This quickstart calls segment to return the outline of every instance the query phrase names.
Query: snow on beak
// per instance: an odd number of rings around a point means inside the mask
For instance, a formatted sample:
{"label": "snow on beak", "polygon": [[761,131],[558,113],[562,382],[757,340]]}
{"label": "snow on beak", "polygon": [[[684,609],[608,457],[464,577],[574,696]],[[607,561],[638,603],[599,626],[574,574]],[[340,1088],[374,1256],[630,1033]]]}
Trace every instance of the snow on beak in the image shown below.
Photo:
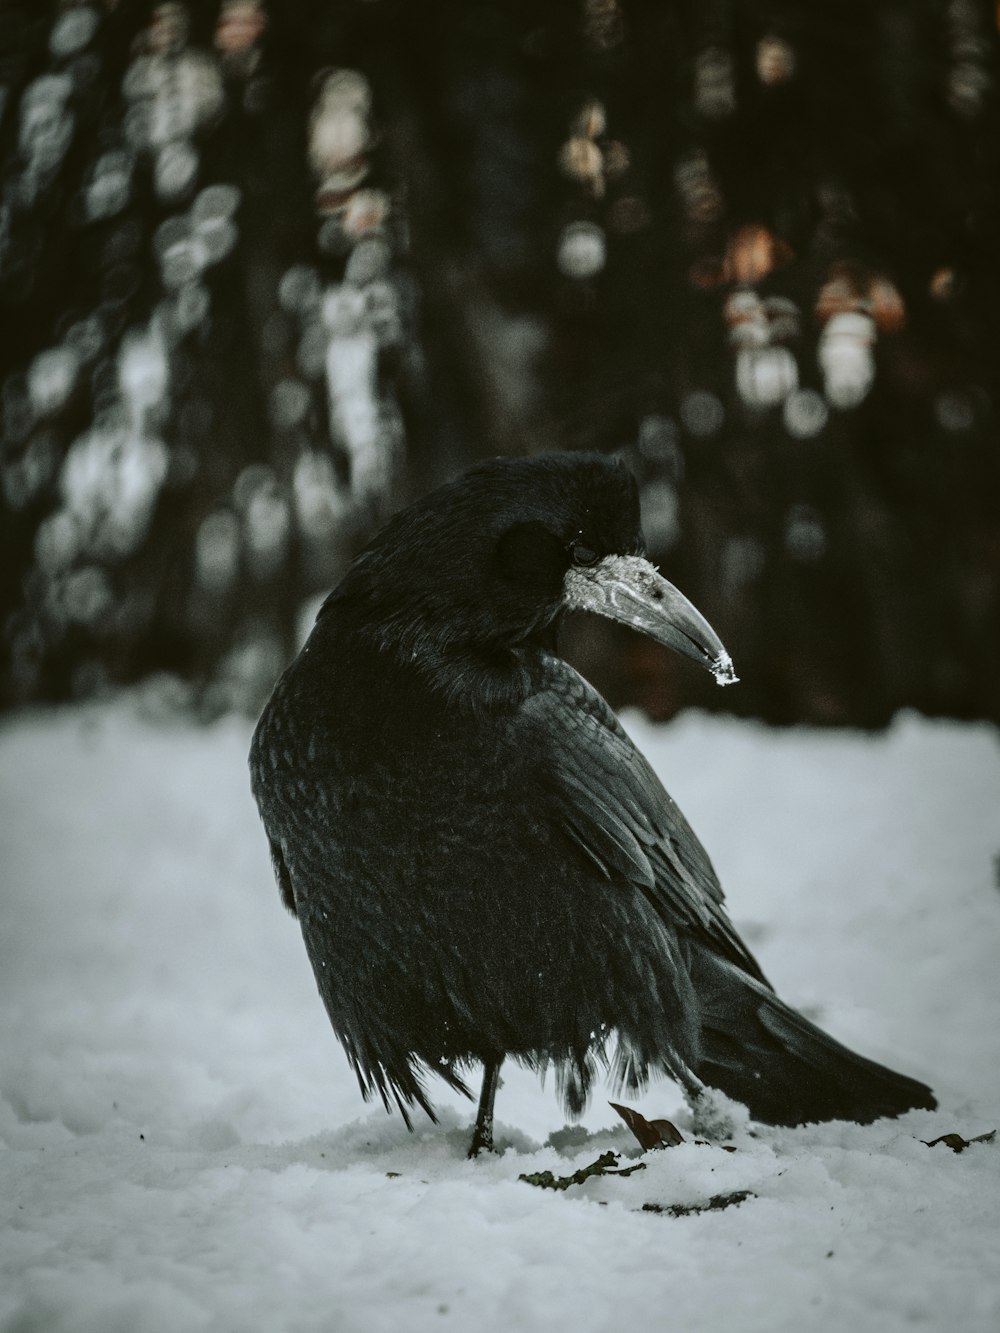
{"label": "snow on beak", "polygon": [[712,672],[718,684],[724,686],[737,682],[731,658],[713,629],[689,600],[643,557],[610,555],[591,566],[572,566],[565,575],[563,604],[566,608],[587,610],[627,625],[694,660]]}

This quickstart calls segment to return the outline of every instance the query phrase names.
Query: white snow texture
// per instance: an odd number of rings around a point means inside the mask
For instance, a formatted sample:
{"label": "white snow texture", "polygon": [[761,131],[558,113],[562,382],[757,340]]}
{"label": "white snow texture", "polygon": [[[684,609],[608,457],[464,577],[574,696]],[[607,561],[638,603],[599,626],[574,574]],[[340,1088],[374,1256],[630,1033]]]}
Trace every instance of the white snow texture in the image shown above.
{"label": "white snow texture", "polygon": [[[969,1138],[1000,1126],[1000,891],[1000,751],[994,729],[901,717],[885,737],[764,727],[688,714],[664,729],[630,718],[630,728],[699,832],[727,888],[732,915],[780,991],[848,1044],[933,1084],[942,1107],[865,1127],[836,1123],[784,1131],[744,1124],[729,1143],[696,1143],[677,1087],[663,1080],[631,1103],[648,1116],[675,1119],[688,1141],[644,1156],[645,1170],[552,1192],[517,1180],[522,1171],[568,1175],[609,1149],[636,1156],[639,1148],[599,1094],[579,1126],[565,1131],[552,1087],[508,1066],[497,1101],[499,1156],[465,1160],[473,1108],[440,1088],[441,1123],[407,1133],[399,1117],[364,1104],[318,1000],[296,924],[281,911],[247,781],[248,725],[229,718],[208,729],[150,718],[136,695],[112,704],[15,716],[0,731],[0,1025],[0,1330],[4,1333],[127,1333],[484,1330],[657,1330],[995,1333],[1000,1326],[1000,1142],[973,1144],[960,1154],[921,1142],[951,1131]],[[680,1217],[641,1205],[701,1204],[734,1191],[752,1191],[741,1204]]]}

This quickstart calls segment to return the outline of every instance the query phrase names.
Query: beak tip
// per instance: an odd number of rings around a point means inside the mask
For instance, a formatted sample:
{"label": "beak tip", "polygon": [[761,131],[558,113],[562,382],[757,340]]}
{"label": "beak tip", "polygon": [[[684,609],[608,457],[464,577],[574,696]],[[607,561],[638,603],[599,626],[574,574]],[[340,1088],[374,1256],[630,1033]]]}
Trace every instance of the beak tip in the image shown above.
{"label": "beak tip", "polygon": [[732,660],[728,653],[723,650],[709,666],[718,685],[722,687],[737,683],[739,679],[735,672]]}

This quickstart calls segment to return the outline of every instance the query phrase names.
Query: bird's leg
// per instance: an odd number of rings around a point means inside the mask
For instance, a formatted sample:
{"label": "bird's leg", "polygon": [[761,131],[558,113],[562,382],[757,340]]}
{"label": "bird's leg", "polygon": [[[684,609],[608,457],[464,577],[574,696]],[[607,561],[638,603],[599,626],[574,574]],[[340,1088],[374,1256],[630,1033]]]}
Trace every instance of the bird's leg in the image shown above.
{"label": "bird's leg", "polygon": [[494,1101],[499,1082],[499,1075],[502,1062],[502,1057],[494,1061],[485,1060],[482,1086],[474,1131],[468,1154],[468,1158],[476,1158],[481,1151],[495,1152],[493,1137]]}

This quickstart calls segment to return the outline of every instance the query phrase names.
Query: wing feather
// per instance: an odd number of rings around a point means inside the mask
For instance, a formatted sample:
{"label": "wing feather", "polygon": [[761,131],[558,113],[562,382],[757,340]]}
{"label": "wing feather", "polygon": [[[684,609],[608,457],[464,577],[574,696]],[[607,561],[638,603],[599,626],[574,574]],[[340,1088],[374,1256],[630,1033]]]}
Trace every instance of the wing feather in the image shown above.
{"label": "wing feather", "polygon": [[764,984],[769,984],[733,927],[724,906],[724,894],[709,857],[691,827],[603,698],[570,666],[557,657],[546,657],[541,684],[522,706],[518,721],[522,743],[539,756],[539,779],[545,798],[561,828],[610,881],[619,880],[643,892],[671,925],[697,935]]}

